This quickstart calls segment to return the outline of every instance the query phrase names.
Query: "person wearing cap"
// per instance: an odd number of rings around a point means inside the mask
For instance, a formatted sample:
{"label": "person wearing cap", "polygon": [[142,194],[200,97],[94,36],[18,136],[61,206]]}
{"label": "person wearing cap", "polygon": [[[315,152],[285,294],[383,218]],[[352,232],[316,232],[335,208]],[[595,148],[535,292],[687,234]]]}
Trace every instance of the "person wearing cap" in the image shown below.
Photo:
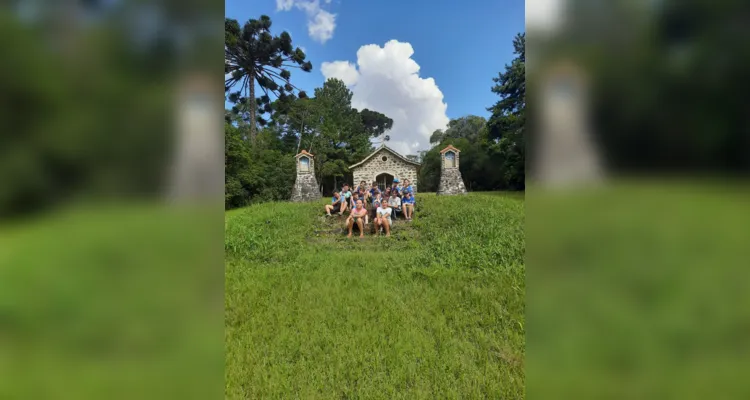
{"label": "person wearing cap", "polygon": [[378,234],[382,227],[386,232],[386,236],[389,237],[390,235],[390,228],[392,223],[391,216],[392,210],[387,203],[382,203],[376,200],[375,202],[376,208],[375,230]]}

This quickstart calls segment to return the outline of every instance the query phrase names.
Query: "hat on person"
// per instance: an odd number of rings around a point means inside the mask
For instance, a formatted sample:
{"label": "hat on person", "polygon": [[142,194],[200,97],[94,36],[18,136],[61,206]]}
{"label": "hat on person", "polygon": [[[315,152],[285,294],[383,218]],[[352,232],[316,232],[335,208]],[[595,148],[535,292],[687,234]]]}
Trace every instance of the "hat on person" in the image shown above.
{"label": "hat on person", "polygon": [[393,182],[398,183],[400,182],[398,178],[394,178],[393,181]]}

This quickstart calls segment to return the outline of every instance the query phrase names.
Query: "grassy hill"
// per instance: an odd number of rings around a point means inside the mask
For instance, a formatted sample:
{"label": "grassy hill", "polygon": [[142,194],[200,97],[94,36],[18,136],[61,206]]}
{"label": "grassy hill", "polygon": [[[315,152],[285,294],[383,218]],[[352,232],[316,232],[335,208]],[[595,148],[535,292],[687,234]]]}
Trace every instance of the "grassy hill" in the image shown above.
{"label": "grassy hill", "polygon": [[225,392],[228,398],[459,398],[522,398],[524,394],[524,195],[496,193],[473,193],[465,197],[438,197],[433,194],[419,194],[414,222],[395,225],[392,238],[367,236],[364,240],[346,238],[339,230],[344,220],[322,218],[324,199],[318,204],[267,203],[226,213],[225,330],[226,339]]}

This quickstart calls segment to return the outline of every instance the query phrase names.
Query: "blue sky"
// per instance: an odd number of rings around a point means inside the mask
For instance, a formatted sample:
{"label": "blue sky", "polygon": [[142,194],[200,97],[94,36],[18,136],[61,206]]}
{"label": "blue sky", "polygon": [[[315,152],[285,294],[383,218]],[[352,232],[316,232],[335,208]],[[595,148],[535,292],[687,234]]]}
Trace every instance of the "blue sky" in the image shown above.
{"label": "blue sky", "polygon": [[[270,16],[273,22],[272,33],[277,34],[284,30],[291,34],[295,45],[304,48],[314,68],[310,74],[292,70],[292,83],[311,93],[325,81],[321,66],[323,62],[346,61],[352,63],[351,71],[358,62],[357,51],[364,45],[372,44],[382,47],[390,40],[401,42],[401,47],[391,49],[393,56],[404,62],[389,61],[373,66],[367,74],[363,71],[354,88],[356,103],[383,112],[387,110],[402,131],[402,151],[409,151],[428,146],[424,139],[426,132],[445,122],[433,114],[443,114],[450,118],[473,114],[489,117],[487,109],[499,98],[490,91],[492,80],[513,58],[512,40],[515,34],[524,31],[524,0],[465,1],[431,0],[226,0],[226,17],[237,19],[241,23],[264,14]],[[319,31],[308,33],[308,22],[319,25],[330,21],[334,15],[335,29],[328,23],[324,41]],[[419,65],[418,80],[415,75],[404,53],[410,44],[413,51],[411,59]],[[441,91],[446,108],[440,109],[440,101],[434,98]],[[422,130],[421,135],[413,136],[405,131]],[[286,6],[289,10],[277,10],[277,2]],[[427,78],[433,78],[439,92],[434,89]],[[384,85],[392,87],[378,92]],[[388,76],[378,76],[379,70]],[[398,119],[395,114],[402,115],[403,119]],[[423,101],[425,95],[432,99]],[[426,94],[417,93],[424,89]],[[375,49],[371,54],[375,59]]]}

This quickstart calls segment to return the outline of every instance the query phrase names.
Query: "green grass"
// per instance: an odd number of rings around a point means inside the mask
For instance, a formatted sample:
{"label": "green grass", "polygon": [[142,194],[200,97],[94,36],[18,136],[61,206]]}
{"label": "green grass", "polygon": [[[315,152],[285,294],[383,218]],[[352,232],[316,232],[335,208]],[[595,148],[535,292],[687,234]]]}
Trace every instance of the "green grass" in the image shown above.
{"label": "green grass", "polygon": [[437,197],[433,194],[419,194],[415,221],[394,226],[393,238],[367,236],[366,240],[348,239],[344,235],[330,232],[340,220],[326,221],[320,218],[325,199],[318,204],[269,203],[226,213],[225,330],[226,342],[225,393],[227,398],[365,398],[369,399],[502,398],[524,398],[524,209],[523,194],[474,194],[464,197]]}
{"label": "green grass", "polygon": [[87,207],[46,215],[35,220],[0,226],[0,391],[0,398],[118,399],[209,398],[221,395],[223,342],[222,316],[223,272],[221,268],[221,214],[200,209],[176,209],[153,204],[123,204],[109,207]]}
{"label": "green grass", "polygon": [[528,273],[529,288],[527,322],[527,384],[540,398],[604,399],[667,399],[750,398],[748,359],[750,355],[750,294],[748,290],[750,258],[749,236],[750,218],[747,182],[662,180],[650,182],[636,180],[571,192],[545,192],[533,189],[527,192],[527,211]]}

